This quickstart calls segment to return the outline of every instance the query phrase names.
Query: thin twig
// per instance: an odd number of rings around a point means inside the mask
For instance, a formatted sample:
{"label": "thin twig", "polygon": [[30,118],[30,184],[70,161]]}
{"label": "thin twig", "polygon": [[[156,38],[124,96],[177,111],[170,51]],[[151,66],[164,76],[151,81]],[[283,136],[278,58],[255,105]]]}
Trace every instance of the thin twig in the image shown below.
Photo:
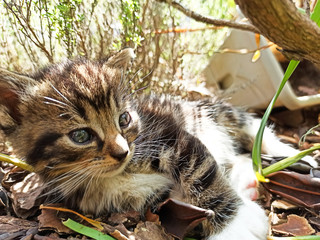
{"label": "thin twig", "polygon": [[202,22],[207,24],[211,24],[217,26],[221,26],[239,29],[241,30],[250,31],[256,33],[260,33],[260,31],[254,26],[250,24],[241,23],[228,20],[216,19],[206,16],[204,16],[193,11],[185,7],[179,3],[173,0],[155,0],[157,1],[166,3],[170,5],[183,13],[187,16],[197,21]]}

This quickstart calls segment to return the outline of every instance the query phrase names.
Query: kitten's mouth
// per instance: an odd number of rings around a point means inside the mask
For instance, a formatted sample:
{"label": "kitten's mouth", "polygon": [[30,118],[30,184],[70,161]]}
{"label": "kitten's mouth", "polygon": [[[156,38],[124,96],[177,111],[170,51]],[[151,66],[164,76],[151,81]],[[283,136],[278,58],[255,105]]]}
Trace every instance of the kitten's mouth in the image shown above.
{"label": "kitten's mouth", "polygon": [[105,157],[98,157],[94,159],[93,160],[95,164],[97,164],[99,175],[98,177],[112,177],[119,174],[123,172],[128,163],[132,157],[131,154],[132,156],[131,152],[124,160],[120,161],[109,156]]}

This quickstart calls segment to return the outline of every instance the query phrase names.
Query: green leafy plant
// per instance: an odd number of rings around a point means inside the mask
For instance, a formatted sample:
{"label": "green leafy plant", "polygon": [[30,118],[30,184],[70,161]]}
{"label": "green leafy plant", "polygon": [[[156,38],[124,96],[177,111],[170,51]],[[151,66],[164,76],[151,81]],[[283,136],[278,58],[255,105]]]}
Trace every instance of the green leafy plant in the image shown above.
{"label": "green leafy plant", "polygon": [[121,10],[119,18],[123,29],[123,35],[122,39],[123,39],[122,47],[126,46],[130,46],[133,45],[132,48],[136,45],[140,45],[141,44],[142,36],[142,31],[140,23],[139,25],[140,15],[140,8],[141,10],[140,2],[137,0],[121,0]]}

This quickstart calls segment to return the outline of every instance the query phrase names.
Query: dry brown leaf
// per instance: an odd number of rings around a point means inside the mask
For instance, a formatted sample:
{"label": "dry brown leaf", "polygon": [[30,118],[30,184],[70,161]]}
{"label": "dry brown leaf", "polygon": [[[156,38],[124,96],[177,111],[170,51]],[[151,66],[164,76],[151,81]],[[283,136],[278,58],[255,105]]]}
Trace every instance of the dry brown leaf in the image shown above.
{"label": "dry brown leaf", "polygon": [[[47,236],[43,236],[39,235],[38,234],[34,236],[34,240],[65,240],[65,238],[60,238],[60,236],[56,233],[51,233],[51,234]],[[79,238],[74,237],[73,236],[72,240],[84,240]]]}
{"label": "dry brown leaf", "polygon": [[291,172],[280,171],[271,174],[267,176],[270,182],[262,184],[271,192],[277,194],[297,204],[318,210],[320,209],[320,178],[312,177],[308,174],[302,174]]}
{"label": "dry brown leaf", "polygon": [[23,179],[30,173],[18,167],[13,167],[12,169],[5,174],[1,182],[1,185],[8,191],[10,190],[11,186],[18,182],[23,181]]}
{"label": "dry brown leaf", "polygon": [[65,208],[58,206],[50,205],[52,206],[45,205],[47,206],[42,205],[41,204],[40,209],[49,209],[57,211],[63,211],[61,212],[71,213],[76,215],[84,220],[93,226],[99,229],[99,230],[103,230],[103,227],[99,221],[89,218],[73,210],[66,208]]}
{"label": "dry brown leaf", "polygon": [[156,240],[174,240],[174,238],[165,233],[164,228],[160,225],[156,223],[146,221],[148,222],[140,222],[137,226],[134,232],[140,239],[145,240],[151,240],[149,239]]}
{"label": "dry brown leaf", "polygon": [[33,215],[38,209],[38,207],[41,203],[40,195],[43,189],[43,186],[40,179],[38,175],[34,173],[29,173],[23,180],[12,185],[10,189],[12,194],[11,193],[11,197],[13,202],[13,208],[18,217],[25,218]]}
{"label": "dry brown leaf", "polygon": [[13,217],[14,216],[0,216],[0,234],[10,233],[14,233],[23,230],[28,230],[31,228],[37,227],[39,225],[36,222],[22,219]]}
{"label": "dry brown leaf", "polygon": [[135,211],[128,211],[130,212],[120,213],[111,213],[111,215],[108,219],[108,223],[112,225],[124,224],[125,227],[132,227],[136,225],[137,225],[141,218],[141,216],[139,212]]}
{"label": "dry brown leaf", "polygon": [[285,210],[295,209],[299,207],[295,205],[284,200],[276,200],[272,202],[271,207],[273,208]]}
{"label": "dry brown leaf", "polygon": [[42,211],[41,215],[38,216],[39,224],[39,230],[51,230],[55,231],[59,233],[72,233],[73,231],[69,228],[63,225],[60,218],[58,218],[56,210],[48,209],[42,209]]}
{"label": "dry brown leaf", "polygon": [[147,212],[145,214],[145,220],[150,222],[154,222],[160,224],[159,215],[152,213],[150,208],[148,208]]}
{"label": "dry brown leaf", "polygon": [[102,225],[104,229],[102,232],[108,234],[112,236],[118,240],[122,240],[126,238],[131,239],[137,240],[141,240],[140,238],[135,235],[136,234],[130,231],[121,223],[120,224],[116,226],[112,226],[108,224],[102,223]]}
{"label": "dry brown leaf", "polygon": [[115,231],[113,232],[108,233],[113,237],[118,240],[130,240],[130,239],[119,231],[120,230],[115,229]]}
{"label": "dry brown leaf", "polygon": [[183,237],[195,227],[203,221],[214,216],[214,212],[212,210],[208,210],[197,207],[191,204],[186,203],[170,198],[160,205],[158,212],[161,224],[166,230],[170,234],[179,239],[183,239]]}
{"label": "dry brown leaf", "polygon": [[285,223],[279,225],[273,226],[272,225],[272,229],[274,232],[284,234],[288,236],[304,236],[313,234],[315,231],[310,225],[306,219],[302,217],[293,214],[288,216],[288,221]]}
{"label": "dry brown leaf", "polygon": [[309,220],[309,222],[319,228],[320,228],[320,221],[319,217],[311,217],[307,220]]}

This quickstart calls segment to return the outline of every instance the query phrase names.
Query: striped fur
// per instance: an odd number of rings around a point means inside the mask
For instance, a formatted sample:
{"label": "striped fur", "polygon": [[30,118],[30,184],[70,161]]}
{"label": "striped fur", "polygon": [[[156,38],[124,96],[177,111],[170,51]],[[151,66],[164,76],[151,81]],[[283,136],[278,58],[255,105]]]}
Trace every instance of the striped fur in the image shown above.
{"label": "striped fur", "polygon": [[[245,240],[266,239],[267,223],[262,209],[255,203],[248,200],[245,194],[246,185],[255,180],[250,165],[250,159],[243,154],[249,152],[259,121],[243,111],[216,99],[208,101],[192,102],[176,100],[168,96],[139,96],[131,94],[123,77],[123,66],[127,65],[130,58],[130,50],[124,50],[107,61],[101,62],[93,62],[86,60],[70,61],[49,67],[31,76],[25,76],[0,69],[0,91],[5,94],[0,95],[0,125],[18,155],[34,167],[47,186],[48,190],[47,195],[51,201],[64,201],[66,205],[84,212],[99,215],[112,211],[120,211],[135,210],[143,212],[149,207],[156,208],[157,204],[169,196],[214,211],[215,215],[212,219],[203,222],[204,233],[211,240],[224,239],[228,236],[236,236],[240,230],[243,234],[236,239]],[[266,150],[274,151],[268,146],[275,145],[291,154],[294,150],[278,141],[269,128],[266,134],[270,140],[263,143]],[[83,143],[75,143],[72,137],[77,130],[84,130],[91,137]]]}

